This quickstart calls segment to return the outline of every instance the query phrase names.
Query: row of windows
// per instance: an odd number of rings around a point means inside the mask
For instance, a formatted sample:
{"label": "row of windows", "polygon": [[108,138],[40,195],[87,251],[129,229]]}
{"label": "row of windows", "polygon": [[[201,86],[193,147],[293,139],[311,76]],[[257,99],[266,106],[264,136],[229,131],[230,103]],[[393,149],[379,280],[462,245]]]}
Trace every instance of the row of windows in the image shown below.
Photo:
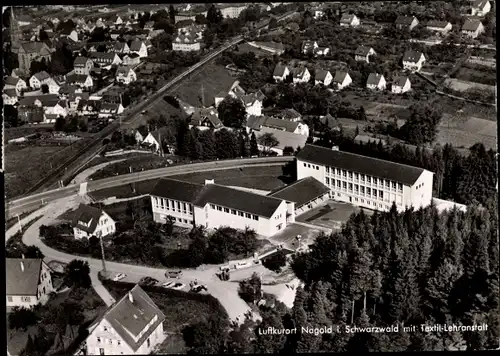
{"label": "row of windows", "polygon": [[[112,345],[113,344],[113,340],[112,339],[108,339],[108,344]],[[101,343],[101,337],[97,337],[97,343]],[[117,340],[117,345],[121,345],[121,340]],[[104,343],[106,339],[104,337]]]}
{"label": "row of windows", "polygon": [[186,215],[189,208],[189,214],[193,216],[193,208],[191,204],[181,203],[182,202],[172,200],[154,197],[155,207],[156,208],[160,208],[159,204],[160,206],[161,204],[161,209],[171,210],[175,212],[175,211],[182,212]]}
{"label": "row of windows", "polygon": [[[304,163],[304,167],[311,168],[311,164],[307,163],[309,164]],[[313,164],[312,167],[314,169],[319,170],[319,166]]]}
{"label": "row of windows", "polygon": [[385,182],[385,187],[394,189],[403,190],[403,184],[395,182],[396,181],[385,180],[381,178],[374,177],[345,170],[331,167],[326,167],[326,173],[328,174],[337,175],[338,177],[349,178],[350,180],[354,179],[356,181],[366,182],[371,184],[372,182],[376,185],[384,186],[384,180]]}
{"label": "row of windows", "polygon": [[233,215],[237,215],[241,217],[245,217],[249,219],[252,219],[258,221],[259,219],[260,218],[256,215],[254,215],[233,209],[230,209],[216,205],[212,204],[210,204],[210,208],[219,211],[223,211],[226,213],[230,213]]}
{"label": "row of windows", "polygon": [[[325,178],[325,182],[327,186],[329,186],[333,189],[343,190],[352,193],[370,196],[377,197],[377,195],[380,199],[384,199],[384,191],[375,189],[369,187],[361,186],[357,184],[349,183],[343,181],[331,179],[331,185],[329,178]],[[385,194],[386,200],[390,199],[389,198],[389,194]]]}
{"label": "row of windows", "polygon": [[[334,185],[336,184],[340,186],[341,182],[346,183],[348,182],[344,181],[345,178],[335,180],[334,178],[330,178],[326,177],[325,180],[326,184],[328,185],[331,180],[333,186]],[[389,191],[396,192],[396,184],[392,184],[392,190],[386,180],[386,185],[380,184],[379,183],[378,188],[384,189],[385,191]],[[401,183],[398,187],[397,191],[400,195],[403,191],[402,189],[402,185]],[[369,184],[369,182],[360,181],[364,184]],[[349,183],[350,187],[354,183]],[[359,187],[364,187],[363,185],[359,185]],[[358,184],[353,185],[357,187],[358,187]],[[377,186],[376,182],[373,186]],[[356,180],[353,181],[356,182]]]}
{"label": "row of windows", "polygon": [[[377,208],[377,204],[378,204],[378,208],[382,208],[385,207],[385,209],[389,210],[391,206],[386,204],[378,203],[377,202],[366,199],[355,197],[353,199],[356,203],[358,202],[362,204],[372,205],[373,207]],[[402,204],[398,202],[397,201],[396,205],[401,206]],[[340,197],[342,195],[339,193],[336,194]]]}

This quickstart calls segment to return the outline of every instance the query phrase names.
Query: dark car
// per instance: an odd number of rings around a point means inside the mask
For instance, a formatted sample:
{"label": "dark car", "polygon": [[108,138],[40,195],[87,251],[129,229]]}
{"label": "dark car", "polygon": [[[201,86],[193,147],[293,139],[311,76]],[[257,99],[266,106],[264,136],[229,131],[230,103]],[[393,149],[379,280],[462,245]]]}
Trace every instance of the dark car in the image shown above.
{"label": "dark car", "polygon": [[202,291],[207,291],[207,287],[204,285],[197,285],[191,288],[192,293],[193,292],[198,293]]}
{"label": "dark car", "polygon": [[144,277],[139,281],[139,285],[146,286],[156,285],[159,281],[154,278],[150,277]]}
{"label": "dark car", "polygon": [[182,271],[178,270],[176,271],[166,271],[165,273],[165,277],[170,278],[175,278],[179,279],[182,275]]}

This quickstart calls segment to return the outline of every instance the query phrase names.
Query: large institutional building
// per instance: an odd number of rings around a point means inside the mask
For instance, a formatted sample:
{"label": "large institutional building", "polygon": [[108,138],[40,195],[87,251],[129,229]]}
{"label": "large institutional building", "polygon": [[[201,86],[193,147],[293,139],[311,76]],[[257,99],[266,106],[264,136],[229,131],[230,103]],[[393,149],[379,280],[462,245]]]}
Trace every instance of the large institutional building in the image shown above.
{"label": "large institutional building", "polygon": [[306,145],[297,155],[297,179],[308,177],[313,177],[330,188],[330,198],[374,210],[388,211],[395,201],[398,211],[404,211],[407,206],[417,208],[430,206],[432,199],[433,173],[424,169],[383,160],[340,151],[335,147],[331,149],[313,145]]}

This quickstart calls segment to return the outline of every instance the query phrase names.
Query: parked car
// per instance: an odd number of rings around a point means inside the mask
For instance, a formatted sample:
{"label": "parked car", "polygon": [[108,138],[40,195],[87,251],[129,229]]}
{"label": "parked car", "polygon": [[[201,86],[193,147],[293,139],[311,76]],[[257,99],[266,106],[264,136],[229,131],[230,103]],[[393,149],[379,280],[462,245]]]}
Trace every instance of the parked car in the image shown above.
{"label": "parked car", "polygon": [[113,281],[119,281],[125,278],[126,276],[126,274],[120,273],[118,273],[113,279]]}
{"label": "parked car", "polygon": [[176,283],[169,288],[171,288],[176,290],[180,290],[184,288],[185,286],[185,284],[181,283]]}
{"label": "parked car", "polygon": [[179,271],[166,271],[165,273],[165,277],[170,278],[175,278],[179,279],[182,275],[182,271],[178,270]]}
{"label": "parked car", "polygon": [[139,280],[139,285],[147,286],[151,285],[155,285],[160,282],[156,279],[151,277],[146,276],[146,277],[141,278],[140,282]]}
{"label": "parked car", "polygon": [[161,285],[161,286],[165,288],[171,288],[174,284],[174,282],[166,282]]}
{"label": "parked car", "polygon": [[197,286],[193,286],[191,289],[192,292],[198,293],[202,291],[207,291],[207,287],[204,285],[195,285]]}

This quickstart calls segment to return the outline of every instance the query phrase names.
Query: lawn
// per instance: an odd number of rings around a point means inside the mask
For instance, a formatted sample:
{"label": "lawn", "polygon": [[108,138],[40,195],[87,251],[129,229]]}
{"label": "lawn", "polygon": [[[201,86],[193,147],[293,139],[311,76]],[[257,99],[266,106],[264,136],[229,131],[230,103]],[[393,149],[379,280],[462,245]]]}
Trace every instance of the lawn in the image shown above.
{"label": "lawn", "polygon": [[[203,184],[206,179],[214,179],[216,184],[238,186],[249,188],[265,190],[271,190],[276,189],[285,185],[279,178],[282,174],[281,166],[270,166],[268,167],[252,167],[236,169],[190,173],[190,174],[171,176],[169,178],[188,181]],[[146,194],[149,194],[159,179],[152,179],[135,183],[135,194],[131,184],[123,185],[111,188],[103,189],[88,194],[98,201],[109,197],[124,198]]]}
{"label": "lawn", "polygon": [[[165,332],[174,333],[179,333],[186,326],[200,322],[214,316],[221,318],[228,318],[227,313],[218,300],[211,295],[186,292],[157,287],[144,286],[142,287],[153,301],[164,314],[166,318],[163,325]],[[134,283],[116,282],[104,280],[103,283],[113,297],[118,300],[124,296],[135,285]]]}
{"label": "lawn", "polygon": [[483,143],[486,149],[497,149],[497,124],[495,121],[487,120],[475,117],[471,117],[463,115],[453,115],[445,114],[443,119],[439,127],[436,141],[442,145],[447,143],[456,147],[467,148],[479,142]]}
{"label": "lawn", "polygon": [[203,91],[204,102],[204,106],[208,107],[214,104],[214,98],[220,91],[229,91],[230,87],[236,78],[231,76],[228,71],[223,66],[215,64],[214,60],[201,69],[184,80],[177,86],[172,89],[173,94],[178,96],[182,100],[193,106],[198,107],[203,105],[202,96]]}
{"label": "lawn", "polygon": [[495,87],[491,85],[488,85],[479,83],[472,81],[467,81],[459,79],[453,79],[449,78],[445,80],[444,85],[454,90],[459,91],[465,91],[472,88],[490,91],[494,91]]}
{"label": "lawn", "polygon": [[47,132],[53,128],[51,127],[45,127],[31,126],[25,125],[25,126],[13,128],[6,128],[4,131],[4,143],[8,143],[9,140],[22,137],[36,133],[45,132]]}

